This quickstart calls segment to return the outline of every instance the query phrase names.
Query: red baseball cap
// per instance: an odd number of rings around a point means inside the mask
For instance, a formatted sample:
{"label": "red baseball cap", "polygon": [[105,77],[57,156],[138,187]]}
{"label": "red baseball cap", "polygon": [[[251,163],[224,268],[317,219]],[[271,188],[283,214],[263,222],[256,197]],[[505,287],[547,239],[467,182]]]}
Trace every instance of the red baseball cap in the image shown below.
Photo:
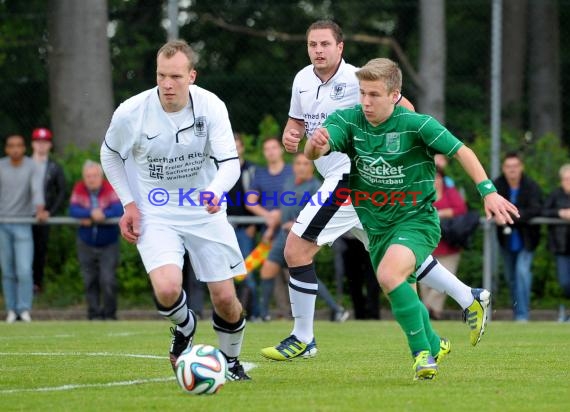
{"label": "red baseball cap", "polygon": [[45,128],[37,128],[33,130],[32,135],[32,140],[42,140],[51,141],[52,139],[52,133],[49,129]]}

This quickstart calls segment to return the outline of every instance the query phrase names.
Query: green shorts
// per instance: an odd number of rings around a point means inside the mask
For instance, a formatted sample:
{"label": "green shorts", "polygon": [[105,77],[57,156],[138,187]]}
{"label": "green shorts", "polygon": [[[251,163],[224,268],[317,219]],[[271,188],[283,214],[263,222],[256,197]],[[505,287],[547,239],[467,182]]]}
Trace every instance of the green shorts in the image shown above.
{"label": "green shorts", "polygon": [[[368,232],[370,257],[375,271],[387,250],[392,244],[399,244],[407,247],[413,252],[416,258],[415,270],[422,264],[438,245],[441,235],[439,221],[435,208],[433,211],[428,211],[412,217],[404,221],[381,233],[376,234]],[[416,275],[415,272],[407,282],[414,283]]]}

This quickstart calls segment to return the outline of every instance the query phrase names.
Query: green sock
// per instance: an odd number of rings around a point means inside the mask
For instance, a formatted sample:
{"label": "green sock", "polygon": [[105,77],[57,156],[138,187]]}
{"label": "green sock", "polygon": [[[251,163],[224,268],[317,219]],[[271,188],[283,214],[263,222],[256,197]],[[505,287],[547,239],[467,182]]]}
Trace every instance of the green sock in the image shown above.
{"label": "green sock", "polygon": [[423,303],[420,301],[422,315],[424,327],[429,344],[430,342],[431,352],[432,356],[436,357],[439,353],[440,347],[440,338],[432,327],[429,316],[429,312]]}
{"label": "green sock", "polygon": [[427,350],[431,352],[430,348],[430,344],[427,338],[421,311],[419,296],[408,283],[405,281],[388,293],[393,315],[406,335],[410,349],[413,354],[420,351]]}

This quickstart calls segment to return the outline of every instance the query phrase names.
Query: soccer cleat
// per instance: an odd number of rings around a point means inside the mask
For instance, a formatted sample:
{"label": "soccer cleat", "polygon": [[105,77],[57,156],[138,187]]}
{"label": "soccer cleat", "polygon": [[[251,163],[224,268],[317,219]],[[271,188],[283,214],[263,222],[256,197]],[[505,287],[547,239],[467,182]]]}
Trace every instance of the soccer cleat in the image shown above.
{"label": "soccer cleat", "polygon": [[237,359],[232,367],[228,367],[226,375],[226,380],[230,381],[251,380],[251,377],[247,375],[243,367],[239,361]]}
{"label": "soccer cleat", "polygon": [[414,355],[414,362],[413,366],[415,373],[414,380],[429,380],[433,379],[437,375],[438,367],[436,362],[427,349],[423,351],[417,352]]}
{"label": "soccer cleat", "polygon": [[194,334],[196,330],[197,322],[196,317],[191,309],[189,312],[194,319],[194,328],[189,336],[185,336],[181,331],[177,330],[176,326],[169,329],[172,335],[172,339],[171,346],[169,352],[169,358],[173,369],[175,372],[175,365],[176,361],[182,352],[188,348],[192,346],[192,342]]}
{"label": "soccer cleat", "polygon": [[299,341],[295,335],[290,335],[276,346],[263,348],[261,351],[262,356],[272,360],[280,361],[291,360],[298,357],[305,358],[310,358],[316,356],[317,352],[317,347],[314,337],[311,342],[307,344]]}
{"label": "soccer cleat", "polygon": [[490,303],[490,293],[487,289],[476,288],[471,289],[474,299],[473,303],[469,307],[464,310],[463,315],[464,322],[466,322],[471,329],[470,336],[470,341],[473,346],[477,345],[485,331],[485,327],[487,319],[487,310]]}
{"label": "soccer cleat", "polygon": [[451,345],[450,341],[446,338],[440,338],[440,349],[438,353],[434,358],[437,364],[439,365],[445,356],[451,352]]}

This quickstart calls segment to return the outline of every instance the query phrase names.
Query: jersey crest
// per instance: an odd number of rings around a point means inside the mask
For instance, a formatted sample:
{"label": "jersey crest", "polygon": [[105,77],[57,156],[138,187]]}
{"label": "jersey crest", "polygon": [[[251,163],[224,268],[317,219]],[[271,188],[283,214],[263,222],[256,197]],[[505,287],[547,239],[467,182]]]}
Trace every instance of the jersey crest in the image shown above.
{"label": "jersey crest", "polygon": [[206,116],[201,116],[197,118],[196,117],[195,128],[195,135],[198,137],[206,137],[207,135],[207,127]]}
{"label": "jersey crest", "polygon": [[330,94],[330,98],[333,100],[339,100],[343,98],[345,94],[346,87],[346,83],[338,83],[334,84]]}
{"label": "jersey crest", "polygon": [[400,133],[395,133],[391,132],[393,133],[386,133],[386,138],[385,143],[387,152],[392,153],[398,152],[400,149]]}

